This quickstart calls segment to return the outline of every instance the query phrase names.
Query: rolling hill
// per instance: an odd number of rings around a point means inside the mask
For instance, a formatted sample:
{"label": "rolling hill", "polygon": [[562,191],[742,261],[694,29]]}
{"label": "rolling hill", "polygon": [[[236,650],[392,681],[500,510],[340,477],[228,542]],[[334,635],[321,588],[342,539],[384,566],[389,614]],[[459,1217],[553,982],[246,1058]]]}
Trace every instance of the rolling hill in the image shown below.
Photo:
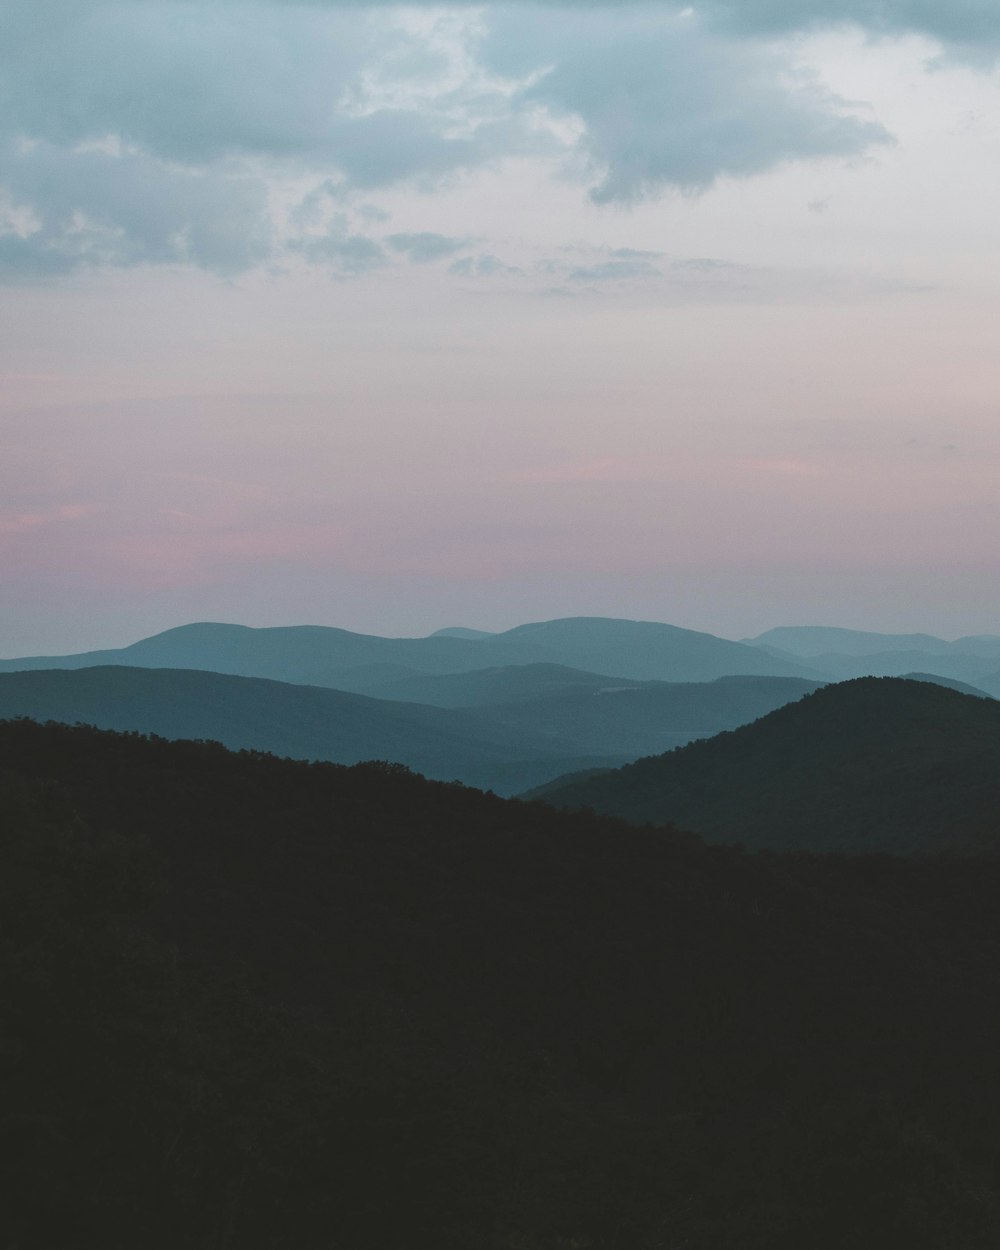
{"label": "rolling hill", "polygon": [[374,758],[403,763],[427,775],[512,794],[577,768],[614,766],[750,721],[816,687],[795,678],[727,678],[705,684],[637,683],[554,666],[529,665],[393,682],[384,688],[385,698],[196,670],[131,668],[120,666],[0,674],[0,715],[89,723],[104,728],[153,732],[168,738],[209,738],[233,748],[255,748],[293,757],[348,763]]}
{"label": "rolling hill", "polygon": [[102,728],[154,733],[165,738],[211,739],[235,749],[250,748],[298,758],[350,763],[374,758],[404,764],[434,779],[453,780],[509,794],[553,777],[571,767],[623,762],[627,751],[595,752],[577,751],[574,743],[521,726],[511,729],[473,711],[452,710],[384,700],[322,688],[198,671],[105,666],[74,670],[47,670],[0,674],[0,716],[87,723]]}
{"label": "rolling hill", "polygon": [[1000,849],[1000,706],[996,701],[965,695],[932,683],[867,678],[825,687],[740,729],[577,782],[553,783],[536,796],[564,808],[588,807],[639,822],[673,822],[713,841],[740,842],[755,848],[906,853]]}
{"label": "rolling hill", "polygon": [[319,625],[255,629],[236,625],[205,623],[181,626],[120,649],[61,656],[25,657],[0,661],[0,672],[116,665],[205,670],[373,693],[386,683],[416,673],[442,674],[533,663],[556,664],[640,680],[701,681],[737,674],[812,677],[810,671],[793,660],[775,659],[760,649],[668,625],[597,618],[573,618],[514,628],[502,634],[468,637],[464,630],[421,638],[382,638]]}
{"label": "rolling hill", "polygon": [[568,691],[596,692],[614,686],[625,689],[641,688],[643,682],[586,672],[563,665],[537,663],[478,669],[467,672],[441,675],[416,674],[396,679],[379,687],[378,697],[401,699],[444,707],[475,707],[496,706],[563,695]]}
{"label": "rolling hill", "polygon": [[[749,645],[768,646],[804,659],[830,654],[848,655],[861,657],[882,652],[899,651],[945,654],[957,648],[958,644],[924,633],[890,634],[837,627],[811,626],[781,626],[769,630],[756,637],[743,640]],[[993,654],[1000,654],[1000,638],[984,640],[998,649]]]}
{"label": "rolling hill", "polygon": [[747,723],[817,688],[817,684],[796,678],[736,677],[693,683],[622,683],[622,679],[608,679],[603,686],[568,686],[544,696],[482,707],[494,722],[527,735],[538,732],[575,743],[579,754],[623,753],[633,758],[666,750]]}
{"label": "rolling hill", "polygon": [[659,623],[595,617],[577,617],[519,626],[495,637],[497,643],[547,649],[561,663],[588,671],[647,681],[692,682],[709,681],[722,676],[746,675],[792,676],[810,679],[816,675],[802,664],[769,656],[757,649],[708,634]]}
{"label": "rolling hill", "polygon": [[952,642],[927,634],[894,635],[840,628],[803,626],[799,627],[778,627],[745,642],[762,649],[773,658],[808,665],[829,680],[840,681],[863,676],[905,676],[912,671],[969,683],[999,695],[994,676],[1000,655],[1000,637],[987,635],[963,637]]}

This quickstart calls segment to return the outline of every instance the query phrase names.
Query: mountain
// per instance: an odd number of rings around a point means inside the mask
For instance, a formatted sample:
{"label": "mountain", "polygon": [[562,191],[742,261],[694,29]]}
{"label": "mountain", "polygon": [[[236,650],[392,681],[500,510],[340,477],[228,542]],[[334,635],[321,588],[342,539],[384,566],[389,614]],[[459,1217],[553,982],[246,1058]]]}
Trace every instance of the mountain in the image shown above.
{"label": "mountain", "polygon": [[623,689],[641,688],[643,682],[586,672],[563,665],[538,663],[478,669],[467,672],[441,675],[412,674],[379,686],[379,697],[394,698],[445,707],[487,707],[562,695],[569,691],[597,692],[612,687]]}
{"label": "mountain", "polygon": [[[881,652],[904,651],[932,654],[946,654],[958,645],[931,635],[921,633],[896,635],[834,627],[798,626],[773,628],[754,638],[744,640],[748,645],[772,647],[800,658],[811,658],[831,654],[860,657]],[[1000,639],[988,640],[1000,647]]]}
{"label": "mountain", "polygon": [[[618,678],[604,679],[603,685],[579,683],[552,688],[544,695],[514,699],[479,707],[493,722],[526,735],[541,733],[562,741],[573,741],[579,754],[624,754],[632,758],[667,750],[751,721],[817,688],[817,683],[795,678],[751,677],[728,677],[709,682],[685,683],[628,683]],[[444,683],[453,679],[429,679]]]}
{"label": "mountain", "polygon": [[1000,672],[991,672],[980,679],[979,685],[982,690],[996,698],[1000,699]]}
{"label": "mountain", "polygon": [[436,631],[429,637],[455,637],[469,639],[480,639],[494,636],[491,631],[485,631],[463,627],[447,627]]}
{"label": "mountain", "polygon": [[519,627],[501,634],[478,637],[443,635],[411,639],[385,638],[321,626],[304,626],[256,629],[235,625],[206,623],[181,626],[120,649],[57,657],[27,657],[0,661],[0,672],[112,665],[198,669],[372,693],[389,680],[418,672],[436,674],[467,672],[475,669],[539,663],[556,664],[641,680],[700,681],[740,674],[811,677],[813,673],[795,662],[771,657],[756,648],[668,625],[597,618],[572,618]]}
{"label": "mountain", "polygon": [[0,723],[0,906],[4,919],[0,1027],[5,1244],[23,1250],[176,1250],[177,1246],[248,1250],[553,1250],[679,1246],[700,1250],[840,1250],[848,1246],[991,1250],[1000,1242],[1000,1087],[996,1081],[1000,861],[750,855],[682,836],[426,781],[397,767],[312,765],[187,743],[26,722]]}
{"label": "mountain", "polygon": [[896,679],[861,679],[824,688],[739,729],[586,780],[546,786],[539,796],[562,808],[588,807],[639,822],[674,822],[713,840],[774,849],[906,853],[1000,849],[1000,706],[994,701],[961,694],[934,684]]}
{"label": "mountain", "polygon": [[830,653],[810,658],[809,663],[824,673],[833,681],[842,681],[864,676],[902,676],[911,671],[927,671],[938,677],[945,677],[974,684],[987,674],[995,662],[985,658],[953,652],[937,654],[918,651],[895,650],[859,656]]}
{"label": "mountain", "polygon": [[[390,639],[321,626],[303,626],[255,629],[238,625],[202,623],[178,627],[142,640],[125,648],[59,657],[30,657],[0,662],[0,671],[88,667],[108,664],[157,668],[186,668],[341,688],[350,675],[365,674],[374,685],[414,672],[448,673],[484,666],[481,642],[465,638],[445,637],[414,639]],[[507,648],[492,644],[499,663],[531,662],[538,657],[522,647]]]}
{"label": "mountain", "polygon": [[926,634],[893,635],[828,627],[778,627],[746,642],[763,650],[774,659],[805,663],[830,680],[840,681],[863,676],[903,676],[914,671],[980,686],[989,682],[1000,659],[1000,636],[964,637],[951,642]]}
{"label": "mountain", "polygon": [[646,681],[697,682],[733,675],[762,675],[812,678],[816,675],[804,665],[768,656],[757,649],[710,635],[661,623],[580,617],[519,626],[496,637],[498,642],[544,649],[559,657],[558,662],[583,670]]}
{"label": "mountain", "polygon": [[374,758],[404,764],[430,776],[511,794],[573,768],[595,763],[618,764],[630,757],[627,750],[591,752],[548,732],[535,732],[529,724],[511,728],[472,711],[451,710],[383,700],[333,690],[199,671],[101,666],[77,670],[47,670],[0,674],[0,716],[89,723],[102,728],[154,733],[166,738],[212,739],[232,748],[251,748],[299,758],[351,763]]}
{"label": "mountain", "polygon": [[687,685],[634,683],[554,666],[531,665],[436,677],[415,677],[386,686],[385,698],[195,670],[104,667],[0,674],[0,716],[88,723],[103,728],[155,733],[166,738],[212,739],[234,749],[252,748],[298,758],[350,763],[376,758],[403,763],[435,779],[458,780],[509,795],[584,767],[612,767],[751,720],[814,688],[814,684],[787,678],[729,678]]}
{"label": "mountain", "polygon": [[909,672],[899,675],[907,680],[928,682],[946,687],[961,693],[983,698],[991,698],[995,697],[986,691],[957,680],[931,673]]}

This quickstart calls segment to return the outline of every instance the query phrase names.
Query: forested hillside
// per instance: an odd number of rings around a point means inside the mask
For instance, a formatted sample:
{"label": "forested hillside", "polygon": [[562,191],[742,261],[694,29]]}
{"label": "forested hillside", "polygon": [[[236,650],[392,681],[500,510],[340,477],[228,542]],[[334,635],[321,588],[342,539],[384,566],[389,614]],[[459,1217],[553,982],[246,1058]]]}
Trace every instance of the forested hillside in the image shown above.
{"label": "forested hillside", "polygon": [[960,693],[935,683],[887,678],[867,678],[825,687],[749,725],[600,775],[551,784],[533,793],[560,807],[588,807],[640,823],[674,821],[711,839],[774,849],[868,852],[972,852],[1000,847],[1000,702]]}
{"label": "forested hillside", "polygon": [[994,1078],[999,1029],[1000,862],[752,856],[667,829],[640,829],[432,782],[387,765],[310,765],[194,744],[25,722],[0,724],[0,849],[4,1185],[0,1242],[18,1248],[347,1250],[661,1250],[843,1250],[847,1247],[984,1250],[1000,1241],[1000,1091]]}

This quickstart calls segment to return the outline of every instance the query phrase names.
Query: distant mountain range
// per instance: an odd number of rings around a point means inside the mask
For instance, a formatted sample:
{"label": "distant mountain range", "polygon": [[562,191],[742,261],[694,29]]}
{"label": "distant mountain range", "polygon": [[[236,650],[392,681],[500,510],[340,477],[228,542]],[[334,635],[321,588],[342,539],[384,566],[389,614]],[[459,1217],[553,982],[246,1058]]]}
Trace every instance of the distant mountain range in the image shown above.
{"label": "distant mountain range", "polygon": [[819,675],[835,682],[862,676],[903,676],[910,672],[920,672],[967,682],[994,696],[1000,696],[1000,636],[968,636],[951,642],[926,634],[895,635],[828,627],[779,627],[744,642],[760,648],[773,658],[807,665]]}
{"label": "distant mountain range", "polygon": [[102,666],[75,671],[53,670],[0,674],[0,718],[26,717],[156,734],[169,739],[210,739],[229,747],[263,750],[284,756],[349,764],[374,759],[404,764],[430,778],[455,781],[508,794],[541,782],[569,768],[625,762],[627,751],[579,752],[573,743],[523,727],[509,728],[475,712],[384,700],[317,687],[200,671]]}
{"label": "distant mountain range", "polygon": [[326,687],[390,698],[424,698],[404,691],[412,679],[532,665],[558,666],[635,681],[702,682],[730,676],[796,677],[817,682],[839,681],[858,676],[901,676],[914,671],[965,683],[1000,697],[1000,636],[974,636],[951,642],[926,634],[891,635],[829,627],[779,627],[741,643],[661,623],[581,617],[522,625],[498,634],[452,626],[422,638],[389,638],[322,626],[261,628],[215,623],[190,624],[169,630],[122,648],[59,656],[34,656],[0,660],[0,672],[113,665],[204,670]]}
{"label": "distant mountain range", "polygon": [[533,795],[565,809],[585,807],[640,823],[673,823],[711,840],[779,850],[894,852],[973,851],[1000,847],[1000,703],[924,682],[867,678],[825,687],[742,728],[606,773],[556,782]]}
{"label": "distant mountain range", "polygon": [[525,666],[446,676],[415,678],[402,685],[418,685],[423,702],[382,699],[318,687],[194,670],[99,666],[75,670],[51,669],[0,674],[0,718],[27,717],[150,733],[169,738],[213,739],[231,748],[266,750],[279,755],[349,764],[372,758],[400,762],[434,779],[454,780],[511,795],[570,771],[593,767],[609,767],[750,721],[815,687],[795,678],[725,678],[716,682],[679,685],[631,682],[552,666]]}
{"label": "distant mountain range", "polygon": [[0,661],[0,671],[122,665],[143,667],[196,669],[373,693],[392,682],[417,674],[449,674],[486,668],[540,663],[564,665],[597,673],[645,681],[710,681],[722,676],[745,675],[813,677],[813,673],[796,660],[772,656],[761,649],[664,624],[595,618],[571,618],[517,627],[500,634],[468,637],[465,630],[449,630],[424,638],[401,639],[359,634],[331,627],[307,626],[254,629],[237,625],[206,623],[181,626],[123,648],[63,656],[38,656]]}

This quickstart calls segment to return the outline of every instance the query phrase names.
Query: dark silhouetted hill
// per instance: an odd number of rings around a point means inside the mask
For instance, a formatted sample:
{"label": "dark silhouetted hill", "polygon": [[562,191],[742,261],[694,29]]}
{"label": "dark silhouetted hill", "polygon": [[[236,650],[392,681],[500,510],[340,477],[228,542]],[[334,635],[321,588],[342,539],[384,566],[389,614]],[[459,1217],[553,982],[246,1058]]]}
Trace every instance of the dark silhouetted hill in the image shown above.
{"label": "dark silhouetted hill", "polygon": [[1000,847],[1000,708],[996,701],[966,695],[926,682],[866,678],[827,687],[737,730],[579,782],[545,787],[545,800],[565,807],[589,807],[637,822],[675,822],[714,841],[741,842],[747,846],[822,851],[895,852],[969,851]]}
{"label": "dark silhouetted hill", "polygon": [[0,1074],[4,1245],[22,1250],[289,1250],[547,1250],[680,1247],[697,1250],[993,1249],[1000,1241],[1000,1087],[996,1081],[1000,861],[747,855],[662,829],[647,830],[426,781],[399,768],[297,763],[218,747],[24,722],[0,724]]}

